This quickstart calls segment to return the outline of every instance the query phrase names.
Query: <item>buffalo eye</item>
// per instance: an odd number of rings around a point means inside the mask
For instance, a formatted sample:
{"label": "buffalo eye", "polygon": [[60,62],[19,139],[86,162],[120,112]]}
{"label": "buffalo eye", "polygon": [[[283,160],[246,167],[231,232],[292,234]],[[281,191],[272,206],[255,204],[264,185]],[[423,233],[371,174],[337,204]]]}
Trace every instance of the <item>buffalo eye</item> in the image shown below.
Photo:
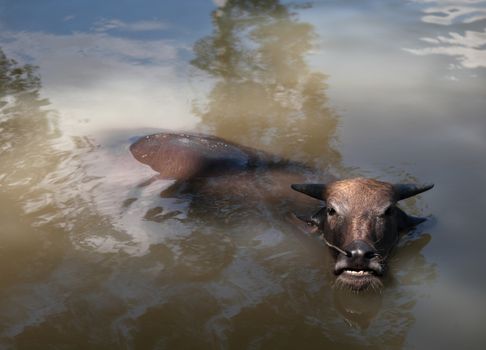
{"label": "buffalo eye", "polygon": [[334,208],[330,207],[331,208],[327,208],[327,212],[328,216],[335,216],[336,214],[336,210]]}

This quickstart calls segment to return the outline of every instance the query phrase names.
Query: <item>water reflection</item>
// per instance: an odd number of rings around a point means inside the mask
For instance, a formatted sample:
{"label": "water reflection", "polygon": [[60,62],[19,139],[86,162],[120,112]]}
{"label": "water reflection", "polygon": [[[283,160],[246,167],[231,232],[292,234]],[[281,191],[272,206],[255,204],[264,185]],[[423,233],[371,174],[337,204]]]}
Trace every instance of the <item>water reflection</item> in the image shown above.
{"label": "water reflection", "polygon": [[[160,197],[159,192],[170,183],[158,181],[138,185],[155,174],[129,159],[128,141],[100,144],[85,138],[66,139],[58,130],[55,115],[48,101],[39,97],[41,82],[33,66],[14,63],[2,54],[0,58],[1,110],[0,196],[2,229],[0,263],[2,278],[0,285],[0,346],[22,348],[47,347],[94,348],[274,348],[294,348],[303,344],[347,348],[351,346],[401,346],[414,320],[413,307],[418,294],[417,285],[434,278],[434,270],[420,254],[422,245],[409,244],[406,259],[397,254],[395,276],[399,280],[369,305],[332,291],[324,245],[299,231],[285,220],[286,203],[264,203],[255,198],[242,205],[242,197],[219,196],[218,201],[196,202],[194,193],[183,193],[179,196]],[[276,1],[228,1],[213,13],[214,34],[198,41],[193,64],[209,74],[216,81],[206,104],[200,103],[201,128],[244,144],[314,165],[318,177],[325,165],[340,166],[340,156],[333,145],[338,117],[327,104],[325,76],[310,69],[304,61],[312,46],[313,28],[295,17],[289,8]],[[239,180],[250,185],[257,179],[263,187],[268,179],[279,180],[274,172],[264,176],[239,174]],[[130,31],[126,23],[103,22],[105,29],[115,26]],[[160,24],[135,22],[144,29]],[[227,186],[234,185],[234,178],[226,178]]]}
{"label": "water reflection", "polygon": [[[486,27],[481,27],[480,23],[486,19],[486,13],[485,2],[481,0],[477,1],[469,1],[453,0],[444,2],[422,1],[418,2],[432,3],[422,10],[425,14],[421,19],[426,23],[434,24],[444,26],[449,26],[457,24],[461,24],[465,27],[472,30],[467,30],[462,33],[452,31],[447,28],[447,33],[434,37],[422,37],[421,40],[429,45],[427,48],[407,49],[408,52],[419,55],[437,54],[455,57],[459,63],[456,68],[475,68],[486,67],[486,50],[483,48],[486,43]],[[479,23],[481,29],[478,32],[476,23]]]}
{"label": "water reflection", "polygon": [[[85,29],[71,33],[35,31],[34,32],[2,30],[0,34],[0,43],[11,56],[35,61],[44,77],[43,93],[49,96],[53,108],[62,112],[60,127],[66,135],[97,137],[106,135],[104,131],[116,128],[134,131],[143,128],[150,129],[163,127],[173,129],[190,128],[197,122],[197,118],[191,114],[190,105],[186,100],[191,91],[185,79],[186,66],[179,63],[188,50],[184,45],[176,41],[151,37],[144,39],[147,35],[154,35],[147,23],[136,21],[126,21],[122,23],[117,19],[108,20],[111,25],[96,20],[94,27]],[[141,31],[136,32],[142,39],[133,38],[130,34],[134,28]],[[119,27],[113,27],[117,22]]]}
{"label": "water reflection", "polygon": [[0,345],[5,346],[6,338],[10,342],[13,336],[22,332],[23,326],[44,317],[45,309],[35,307],[42,304],[48,305],[49,313],[60,309],[55,293],[51,294],[46,290],[30,289],[29,285],[48,280],[50,275],[62,262],[67,242],[62,229],[54,223],[60,224],[62,215],[55,204],[53,188],[50,177],[65,157],[65,152],[55,147],[60,138],[55,119],[49,109],[49,101],[40,97],[41,81],[33,65],[22,65],[7,57],[0,48],[0,220],[2,226],[0,244],[0,273],[2,277],[0,281]]}
{"label": "water reflection", "polygon": [[[25,276],[25,271],[33,268],[32,274],[39,273],[46,268],[57,259],[55,233],[37,228],[45,222],[49,222],[52,216],[53,202],[52,194],[46,186],[45,180],[58,165],[64,153],[53,148],[53,140],[58,139],[59,135],[54,119],[48,118],[48,100],[41,98],[39,92],[41,85],[35,66],[29,65],[22,65],[7,57],[0,48],[0,183],[2,235],[0,261],[0,269],[2,276],[1,286],[5,286]],[[45,256],[37,249],[39,245],[49,247],[50,254]],[[44,263],[37,265],[32,263],[39,259]],[[9,261],[16,261],[14,269]]]}
{"label": "water reflection", "polygon": [[286,157],[316,165],[316,162],[324,161],[330,164],[339,162],[340,156],[333,146],[338,118],[334,111],[328,106],[326,77],[323,73],[310,71],[304,56],[310,53],[314,46],[315,33],[311,24],[299,21],[290,8],[276,0],[268,1],[247,1],[229,0],[212,13],[213,33],[197,41],[194,46],[195,56],[191,63],[215,79],[215,85],[209,95],[209,103],[195,110],[202,120],[202,130],[241,144],[273,152]]}

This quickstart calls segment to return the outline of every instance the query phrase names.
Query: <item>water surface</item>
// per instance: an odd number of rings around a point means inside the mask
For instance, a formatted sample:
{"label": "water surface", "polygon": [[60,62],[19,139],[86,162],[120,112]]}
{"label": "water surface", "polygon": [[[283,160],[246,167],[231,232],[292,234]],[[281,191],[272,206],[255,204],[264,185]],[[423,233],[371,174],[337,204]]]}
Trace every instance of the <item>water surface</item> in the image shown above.
{"label": "water surface", "polygon": [[[0,0],[0,348],[138,349],[179,348],[204,349],[303,348],[484,348],[486,315],[482,217],[486,202],[484,175],[486,168],[486,2],[477,0],[353,1],[204,1],[72,2]],[[171,181],[146,182],[156,173],[132,158],[128,148],[138,137],[165,130],[208,133],[308,165],[303,178],[324,180],[334,177],[370,176],[391,182],[434,182],[437,188],[401,205],[410,213],[431,218],[404,238],[392,259],[390,279],[381,295],[352,295],[332,289],[326,246],[287,220],[293,203],[285,197],[263,202],[251,189],[278,180],[278,174],[249,174],[219,180],[236,191],[213,191],[211,197],[189,192],[183,196],[159,196]],[[310,203],[309,211],[319,207],[319,203]]]}

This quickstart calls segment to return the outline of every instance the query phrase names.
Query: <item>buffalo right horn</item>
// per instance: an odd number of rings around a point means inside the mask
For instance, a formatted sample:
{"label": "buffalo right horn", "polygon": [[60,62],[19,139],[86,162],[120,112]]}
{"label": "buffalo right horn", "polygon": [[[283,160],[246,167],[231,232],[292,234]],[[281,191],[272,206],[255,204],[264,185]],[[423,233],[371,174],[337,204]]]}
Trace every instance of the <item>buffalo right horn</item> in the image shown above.
{"label": "buffalo right horn", "polygon": [[434,184],[419,185],[411,184],[397,184],[393,185],[396,195],[397,201],[398,201],[414,196],[418,194],[426,191],[434,187]]}
{"label": "buffalo right horn", "polygon": [[317,199],[322,200],[324,200],[324,192],[326,188],[326,184],[292,184],[291,187],[292,189],[310,196]]}

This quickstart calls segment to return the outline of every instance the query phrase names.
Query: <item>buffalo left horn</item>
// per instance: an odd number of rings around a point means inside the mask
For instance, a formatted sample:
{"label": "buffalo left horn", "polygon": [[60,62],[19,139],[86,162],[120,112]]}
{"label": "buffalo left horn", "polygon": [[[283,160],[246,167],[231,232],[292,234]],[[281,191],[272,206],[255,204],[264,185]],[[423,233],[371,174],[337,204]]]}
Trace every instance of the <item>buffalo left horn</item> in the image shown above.
{"label": "buffalo left horn", "polygon": [[325,184],[292,184],[291,187],[292,189],[310,196],[317,199],[322,200],[324,200],[324,193],[326,186]]}
{"label": "buffalo left horn", "polygon": [[434,184],[419,185],[411,184],[397,184],[393,185],[395,192],[397,200],[398,201],[414,196],[418,194],[426,191],[434,187]]}

